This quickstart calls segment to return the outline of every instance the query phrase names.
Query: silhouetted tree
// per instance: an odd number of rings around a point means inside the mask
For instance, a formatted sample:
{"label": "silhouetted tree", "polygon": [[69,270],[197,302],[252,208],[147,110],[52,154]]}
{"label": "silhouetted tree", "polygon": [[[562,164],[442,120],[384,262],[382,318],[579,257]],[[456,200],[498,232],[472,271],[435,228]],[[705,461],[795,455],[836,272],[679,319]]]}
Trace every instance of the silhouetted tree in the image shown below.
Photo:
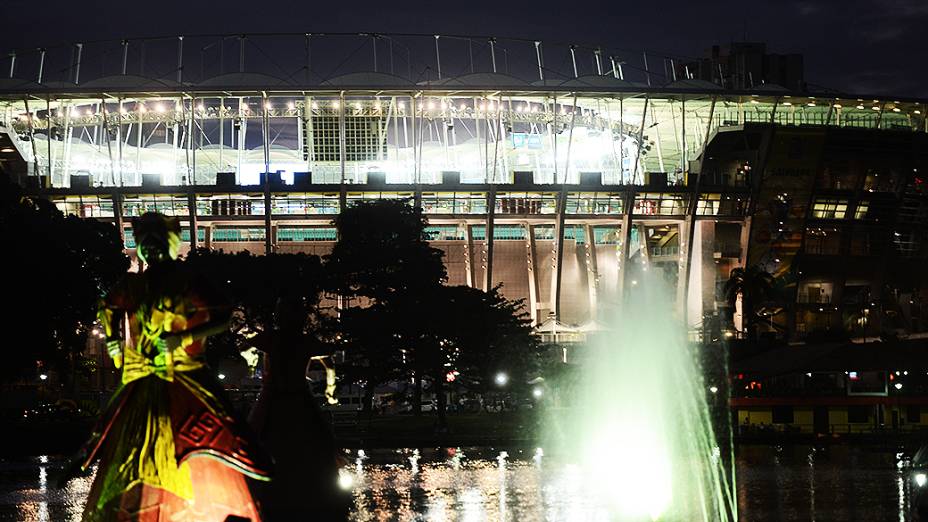
{"label": "silhouetted tree", "polygon": [[507,301],[496,288],[486,292],[462,286],[445,287],[446,274],[441,251],[427,244],[425,232],[426,222],[421,213],[406,201],[385,200],[349,206],[338,218],[339,240],[326,262],[335,289],[347,300],[356,300],[358,307],[343,307],[339,326],[352,379],[365,385],[365,408],[369,408],[374,389],[379,383],[398,378],[412,378],[414,382],[414,412],[420,412],[423,379],[430,379],[438,404],[439,428],[446,427],[446,375],[456,370],[478,386],[491,381],[496,372],[504,369],[518,381],[531,367],[536,346],[529,321],[521,302]]}
{"label": "silhouetted tree", "polygon": [[408,200],[379,200],[357,203],[343,210],[334,221],[339,237],[330,255],[326,257],[326,265],[331,276],[334,289],[345,298],[361,297],[376,302],[385,303],[395,296],[417,291],[445,281],[447,277],[440,250],[429,245],[425,233],[426,221],[420,210],[409,204]]}
{"label": "silhouetted tree", "polygon": [[737,297],[741,295],[742,321],[743,330],[747,332],[749,337],[753,339],[756,333],[756,325],[759,319],[755,310],[756,303],[762,302],[772,294],[774,285],[774,277],[757,265],[736,268],[731,271],[729,279],[725,283],[724,289],[732,314],[734,314]]}
{"label": "silhouetted tree", "polygon": [[21,344],[8,342],[4,363],[0,368],[0,380],[33,375],[39,364],[44,368],[57,369],[67,380],[86,346],[87,337],[94,324],[99,298],[124,275],[130,265],[129,258],[123,253],[121,240],[115,226],[111,223],[65,215],[47,200],[30,198],[5,175],[0,175],[0,234],[10,250],[4,265],[5,275],[3,305],[3,315],[10,340],[18,331],[26,340]]}
{"label": "silhouetted tree", "polygon": [[[402,361],[403,344],[422,336],[417,330],[425,327],[424,321],[418,320],[408,304],[413,299],[442,284],[447,278],[441,251],[429,245],[425,233],[426,221],[421,211],[406,200],[379,200],[357,203],[343,210],[334,221],[339,237],[331,253],[325,260],[333,291],[342,299],[342,318],[339,327],[346,349],[347,374],[365,387],[364,409],[369,412],[375,387],[392,377],[397,360]],[[412,377],[415,382],[415,412],[419,409],[423,375],[414,371]],[[351,304],[373,309],[366,311],[352,311]]]}
{"label": "silhouetted tree", "polygon": [[426,327],[420,329],[420,337],[411,343],[411,363],[422,373],[431,376],[437,403],[438,424],[442,428],[446,427],[446,379],[449,372],[457,371],[461,380],[468,382],[472,388],[485,390],[493,384],[496,373],[503,372],[510,376],[513,387],[517,388],[530,377],[537,376],[538,350],[537,338],[532,334],[531,322],[520,301],[511,301],[502,296],[498,286],[488,292],[464,286],[440,286],[424,295],[416,306]]}

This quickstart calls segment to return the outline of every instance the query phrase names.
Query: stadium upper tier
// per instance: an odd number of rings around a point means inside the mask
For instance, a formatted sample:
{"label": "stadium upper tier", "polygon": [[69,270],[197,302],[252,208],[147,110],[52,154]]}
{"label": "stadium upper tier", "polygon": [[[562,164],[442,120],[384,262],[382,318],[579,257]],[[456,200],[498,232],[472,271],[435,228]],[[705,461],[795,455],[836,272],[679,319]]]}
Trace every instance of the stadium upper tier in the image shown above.
{"label": "stadium upper tier", "polygon": [[[650,173],[665,173],[669,184],[683,184],[710,138],[721,129],[752,123],[854,127],[914,132],[928,132],[925,101],[827,93],[792,92],[769,84],[744,93],[727,90],[715,83],[687,78],[671,58],[651,55],[652,67],[632,67],[615,55],[589,47],[546,45],[532,41],[424,35],[302,35],[206,36],[101,42],[11,54],[10,78],[0,80],[0,168],[42,178],[47,186],[209,185],[230,178],[240,185],[257,185],[261,172],[278,172],[290,183],[295,173],[310,173],[313,183],[365,183],[372,172],[383,176],[388,184],[428,184],[441,182],[443,173],[458,172],[463,183],[510,183],[517,172],[531,172],[536,184],[577,183],[582,173],[600,173],[605,184],[643,184]],[[341,54],[324,47],[340,38]],[[199,76],[189,72],[198,52]],[[346,55],[344,41],[361,43]],[[545,63],[566,64],[566,73]],[[101,72],[88,80],[88,69]]]}

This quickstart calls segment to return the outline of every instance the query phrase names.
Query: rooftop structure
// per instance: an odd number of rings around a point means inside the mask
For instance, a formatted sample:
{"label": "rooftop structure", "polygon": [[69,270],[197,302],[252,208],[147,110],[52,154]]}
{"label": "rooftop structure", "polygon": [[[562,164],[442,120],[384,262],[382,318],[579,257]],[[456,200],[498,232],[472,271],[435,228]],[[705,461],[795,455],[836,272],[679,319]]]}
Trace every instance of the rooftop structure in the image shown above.
{"label": "rooftop structure", "polygon": [[[431,241],[445,251],[450,283],[486,288],[502,283],[507,297],[524,299],[541,334],[554,339],[575,338],[597,328],[600,307],[635,283],[640,270],[659,270],[677,290],[677,313],[709,336],[741,329],[739,311],[729,326],[721,285],[732,268],[757,263],[793,286],[787,302],[763,304],[771,334],[799,336],[816,329],[842,326],[851,306],[831,301],[836,287],[882,292],[888,267],[898,259],[922,259],[928,207],[919,189],[926,162],[928,100],[792,90],[767,84],[738,90],[702,79],[665,77],[655,65],[675,58],[644,53],[639,68],[615,52],[590,46],[558,45],[532,41],[434,35],[303,35],[209,36],[100,42],[33,52],[30,72],[20,51],[11,58],[10,79],[0,80],[0,168],[72,214],[108,220],[127,231],[126,219],[152,209],[180,217],[188,246],[264,252],[328,252],[335,239],[331,217],[356,200],[406,197],[427,214]],[[825,268],[834,261],[829,256],[852,257],[839,277]],[[334,41],[354,52],[337,54],[321,50]],[[870,315],[864,331],[882,327]],[[49,65],[63,53],[66,66]],[[200,74],[190,72],[199,52]],[[101,73],[88,78],[89,63]]]}

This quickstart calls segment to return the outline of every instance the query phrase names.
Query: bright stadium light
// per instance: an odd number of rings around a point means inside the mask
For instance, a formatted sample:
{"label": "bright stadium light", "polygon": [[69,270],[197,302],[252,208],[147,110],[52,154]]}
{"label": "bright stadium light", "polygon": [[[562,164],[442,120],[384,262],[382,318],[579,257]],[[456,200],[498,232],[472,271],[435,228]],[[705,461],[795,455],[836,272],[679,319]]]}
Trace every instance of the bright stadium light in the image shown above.
{"label": "bright stadium light", "polygon": [[499,372],[495,377],[495,381],[497,385],[501,386],[505,386],[508,382],[508,376],[507,374],[503,372]]}
{"label": "bright stadium light", "polygon": [[48,377],[46,373],[45,375],[44,373],[39,375],[40,380],[44,381],[47,380]]}
{"label": "bright stadium light", "polygon": [[926,482],[928,482],[928,476],[924,473],[917,473],[914,477],[915,481],[919,488],[925,486]]}

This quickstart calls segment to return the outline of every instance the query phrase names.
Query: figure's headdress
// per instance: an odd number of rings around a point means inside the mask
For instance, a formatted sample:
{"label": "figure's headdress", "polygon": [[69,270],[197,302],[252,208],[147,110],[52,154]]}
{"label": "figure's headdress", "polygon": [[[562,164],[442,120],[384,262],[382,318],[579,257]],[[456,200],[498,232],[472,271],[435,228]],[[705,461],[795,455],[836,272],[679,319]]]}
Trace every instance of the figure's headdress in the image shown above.
{"label": "figure's headdress", "polygon": [[[137,246],[147,243],[158,243],[162,245],[171,259],[176,259],[179,252],[181,227],[178,219],[155,212],[148,212],[139,217],[133,218],[132,222],[133,232]],[[140,247],[137,251],[142,261],[146,261]]]}

